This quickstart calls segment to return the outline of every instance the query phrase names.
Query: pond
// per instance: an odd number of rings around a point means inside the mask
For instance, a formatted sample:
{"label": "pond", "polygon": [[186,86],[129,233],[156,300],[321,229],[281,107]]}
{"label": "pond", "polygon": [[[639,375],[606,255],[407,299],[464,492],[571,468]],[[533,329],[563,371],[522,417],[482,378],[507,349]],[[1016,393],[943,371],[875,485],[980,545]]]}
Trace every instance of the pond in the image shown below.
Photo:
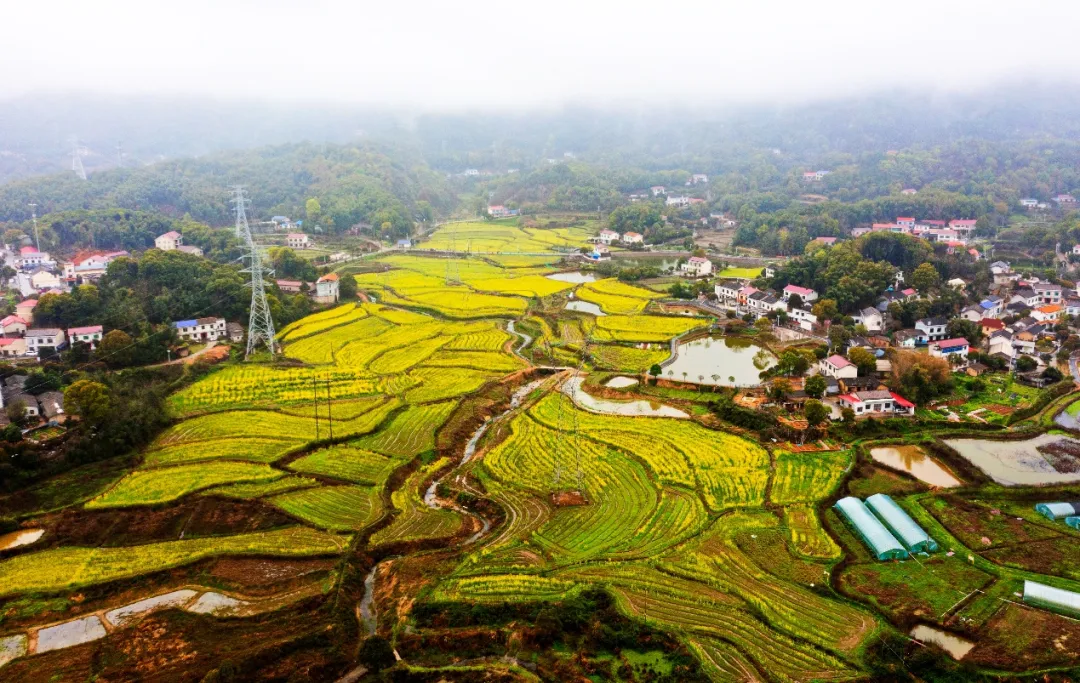
{"label": "pond", "polygon": [[579,300],[572,300],[566,304],[565,309],[575,311],[587,313],[597,316],[604,316],[606,315],[598,305],[593,303]]}
{"label": "pond", "polygon": [[942,648],[955,660],[960,660],[974,647],[973,643],[954,635],[928,625],[917,625],[910,633],[911,637],[917,640],[932,643]]}
{"label": "pond", "polygon": [[1075,401],[1070,404],[1055,417],[1055,423],[1068,429],[1080,430],[1080,401]]}
{"label": "pond", "polygon": [[606,382],[604,386],[614,388],[625,388],[639,384],[638,380],[630,377],[620,376],[612,378]]}
{"label": "pond", "polygon": [[94,641],[107,635],[106,630],[99,617],[95,615],[40,629],[37,633],[37,645],[34,653],[41,653]]}
{"label": "pond", "polygon": [[[760,385],[759,372],[776,364],[776,358],[769,352],[747,340],[736,338],[721,338],[705,337],[678,344],[674,360],[663,367],[663,376],[669,379],[707,385],[751,387]],[[758,357],[760,367],[754,364]]]}
{"label": "pond", "polygon": [[1080,441],[1056,434],[1044,434],[1030,439],[1019,441],[998,441],[986,439],[953,439],[943,441],[998,483],[1006,486],[1054,484],[1080,481],[1080,471],[1065,471],[1070,459],[1050,452],[1045,454],[1041,449],[1060,452],[1064,449],[1080,449]]}
{"label": "pond", "polygon": [[577,406],[592,412],[628,416],[665,417],[686,419],[690,416],[681,410],[662,404],[643,400],[623,401],[615,401],[593,397],[584,391],[581,387],[584,377],[575,377],[566,381],[562,388],[562,392],[571,398]]}
{"label": "pond", "polygon": [[26,529],[6,534],[0,535],[0,551],[11,549],[31,544],[40,539],[44,533],[44,529]]}
{"label": "pond", "polygon": [[582,284],[596,281],[596,277],[590,273],[583,273],[579,271],[556,273],[545,276],[549,279],[576,284]]}
{"label": "pond", "polygon": [[870,454],[874,460],[895,469],[907,472],[916,478],[933,486],[946,488],[959,486],[961,482],[931,457],[919,446],[908,445],[906,446],[895,446],[879,447],[871,449]]}

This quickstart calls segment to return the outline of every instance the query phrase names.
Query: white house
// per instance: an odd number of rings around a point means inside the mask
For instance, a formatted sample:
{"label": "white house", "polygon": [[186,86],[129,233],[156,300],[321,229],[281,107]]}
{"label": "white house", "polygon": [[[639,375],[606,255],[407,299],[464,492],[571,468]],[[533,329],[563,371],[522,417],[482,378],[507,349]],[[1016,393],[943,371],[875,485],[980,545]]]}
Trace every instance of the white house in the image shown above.
{"label": "white house", "polygon": [[1002,330],[992,333],[988,341],[988,353],[992,355],[1000,353],[1010,358],[1015,357],[1015,350],[1012,338],[1012,333],[1006,330]]}
{"label": "white house", "polygon": [[1034,198],[1021,198],[1020,201],[1020,205],[1025,208],[1034,208],[1038,205],[1038,200]]}
{"label": "white house", "polygon": [[336,303],[339,299],[339,276],[335,273],[329,273],[317,279],[314,297],[314,301],[321,304],[332,303]]}
{"label": "white house", "polygon": [[56,275],[46,270],[40,270],[32,275],[30,279],[33,287],[38,291],[60,288],[62,283],[60,278]]}
{"label": "white house", "polygon": [[895,222],[897,226],[902,226],[908,228],[914,228],[916,222],[914,217],[897,217]]}
{"label": "white house", "polygon": [[908,329],[897,331],[894,335],[894,343],[897,347],[909,349],[915,348],[919,335],[919,334],[916,330]]}
{"label": "white house", "polygon": [[832,355],[818,362],[817,367],[820,373],[837,379],[849,379],[857,377],[858,373],[857,366],[842,356],[838,355]]}
{"label": "white house", "polygon": [[1059,285],[1050,283],[1033,283],[1032,288],[1039,297],[1040,301],[1045,304],[1061,304],[1063,288]]}
{"label": "white house", "polygon": [[945,338],[948,321],[945,317],[935,317],[917,320],[915,326],[918,333],[918,341],[922,343],[928,343],[932,341],[937,341]]}
{"label": "white house", "polygon": [[187,245],[182,245],[177,248],[177,252],[178,251],[200,257],[204,255],[203,249],[199,247],[195,246]]}
{"label": "white house", "polygon": [[788,301],[792,295],[798,295],[804,303],[812,302],[818,299],[818,295],[816,291],[812,289],[790,284],[783,289],[782,295],[784,301]]}
{"label": "white house", "polygon": [[865,326],[868,332],[880,332],[883,328],[884,319],[882,313],[875,308],[871,307],[867,307],[854,315],[852,317],[856,324],[861,324]]}
{"label": "white house", "polygon": [[665,206],[673,206],[682,207],[687,206],[692,202],[689,196],[670,196],[665,199]]}
{"label": "white house", "polygon": [[805,305],[802,307],[789,307],[788,313],[789,317],[797,323],[801,329],[808,331],[812,331],[817,322],[817,317],[813,314],[810,305]]}
{"label": "white house", "polygon": [[32,246],[21,247],[19,257],[16,262],[19,267],[24,269],[38,266],[53,267],[55,263],[47,252],[42,252]]}
{"label": "white house", "polygon": [[159,236],[155,240],[155,245],[159,250],[166,251],[175,250],[183,244],[183,239],[181,234],[176,231],[170,231]]}
{"label": "white house", "polygon": [[620,240],[620,236],[618,232],[608,229],[602,229],[598,235],[598,241],[604,244],[609,245]]}
{"label": "white house", "polygon": [[90,345],[92,349],[96,349],[97,343],[101,341],[103,334],[103,327],[100,325],[70,328],[68,328],[67,333],[71,343],[82,342]]}
{"label": "white house", "polygon": [[644,238],[642,234],[634,232],[626,232],[621,238],[624,243],[631,244],[643,244]]}
{"label": "white house", "polygon": [[882,390],[854,392],[838,396],[838,400],[841,406],[851,408],[857,416],[861,416],[873,414],[902,415],[914,415],[915,409],[914,404],[893,392]]}
{"label": "white house", "polygon": [[955,219],[949,221],[948,228],[963,233],[968,233],[976,229],[976,225],[977,221],[973,219]]}
{"label": "white house", "polygon": [[934,357],[945,358],[952,356],[957,356],[966,362],[969,350],[969,344],[966,338],[954,338],[950,339],[936,341],[929,343],[929,354]]}
{"label": "white house", "polygon": [[27,328],[26,321],[16,315],[9,315],[0,320],[0,331],[4,336],[15,335],[20,335],[24,334]]}
{"label": "white house", "polygon": [[215,341],[226,336],[226,322],[224,318],[207,317],[197,319],[178,321],[174,323],[180,338],[187,341],[200,342]]}
{"label": "white house", "polygon": [[306,233],[288,233],[286,236],[286,245],[291,248],[296,249],[307,249],[310,245],[310,239]]}
{"label": "white house", "polygon": [[1031,313],[1032,317],[1041,322],[1047,322],[1056,323],[1059,319],[1063,311],[1063,307],[1059,305],[1045,305],[1034,309]]}
{"label": "white house", "polygon": [[967,282],[961,278],[952,278],[945,283],[952,288],[959,290],[963,289],[967,286]]}
{"label": "white house", "polygon": [[517,210],[509,209],[503,205],[488,205],[488,211],[489,215],[495,218],[507,217],[517,215]]}
{"label": "white house", "polygon": [[650,186],[650,191],[653,196],[657,196],[662,195],[666,193],[666,188],[663,186]]}
{"label": "white house", "polygon": [[[26,355],[26,343],[24,338],[20,337],[0,337],[0,357],[20,357]],[[3,400],[0,400],[1,405]]]}
{"label": "white house", "polygon": [[773,312],[786,310],[786,304],[777,297],[771,291],[755,291],[746,298],[746,305],[750,311],[759,317],[770,316]]}
{"label": "white house", "polygon": [[45,328],[39,329],[28,329],[25,334],[24,338],[26,342],[27,352],[28,355],[40,355],[40,349],[44,347],[53,348],[59,348],[63,346],[66,340],[64,331],[60,329]]}
{"label": "white house", "polygon": [[708,182],[708,176],[705,174],[693,174],[690,180],[690,184],[703,184]]}
{"label": "white house", "polygon": [[739,290],[743,287],[737,280],[725,280],[714,285],[714,291],[718,300],[722,303],[734,303],[738,301]]}
{"label": "white house", "polygon": [[1072,204],[1076,203],[1075,197],[1070,194],[1059,194],[1053,198],[1053,201],[1060,204]]}
{"label": "white house", "polygon": [[690,258],[680,266],[680,270],[689,277],[702,277],[710,275],[713,270],[713,264],[708,258],[694,256]]}

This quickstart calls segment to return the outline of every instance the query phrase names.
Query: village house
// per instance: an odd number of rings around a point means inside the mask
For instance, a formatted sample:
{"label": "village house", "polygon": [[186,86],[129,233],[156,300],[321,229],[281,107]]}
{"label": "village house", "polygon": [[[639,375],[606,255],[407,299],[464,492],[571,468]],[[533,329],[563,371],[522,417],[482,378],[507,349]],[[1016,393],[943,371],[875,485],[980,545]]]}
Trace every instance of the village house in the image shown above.
{"label": "village house", "polygon": [[1033,283],[1032,288],[1039,297],[1040,301],[1045,304],[1061,304],[1063,288],[1059,285],[1050,283]]}
{"label": "village house", "polygon": [[63,406],[63,393],[58,391],[51,391],[40,394],[37,399],[41,409],[41,416],[48,421],[52,423],[60,423],[65,421],[66,417]]}
{"label": "village house", "polygon": [[896,332],[893,336],[894,344],[898,347],[908,349],[915,348],[920,333],[916,330],[910,329],[904,329]]}
{"label": "village house", "polygon": [[1076,200],[1074,196],[1070,194],[1058,194],[1051,200],[1059,204],[1067,205],[1076,203]]}
{"label": "village house", "polygon": [[713,264],[708,258],[694,256],[690,258],[680,266],[680,270],[689,277],[702,277],[710,275],[713,269]]}
{"label": "village house", "polygon": [[281,279],[276,281],[276,283],[281,292],[290,294],[301,293],[304,282],[298,280],[287,280]]}
{"label": "village house", "polygon": [[201,342],[216,341],[226,335],[226,322],[224,318],[206,317],[190,320],[176,321],[174,325],[180,339],[192,342]]}
{"label": "village house", "polygon": [[914,228],[916,222],[914,217],[897,217],[895,221],[896,225],[905,227],[910,228]]}
{"label": "village house", "polygon": [[106,274],[108,265],[120,257],[129,257],[130,253],[124,250],[111,252],[93,252],[80,254],[70,261],[62,264],[63,277],[70,285],[88,281],[96,281]]}
{"label": "village house", "polygon": [[934,317],[917,320],[915,324],[916,329],[919,334],[918,342],[922,344],[940,340],[945,338],[948,321],[945,317]]}
{"label": "village house", "polygon": [[949,359],[954,356],[966,361],[969,350],[969,343],[967,339],[963,338],[952,338],[950,339],[930,342],[929,347],[929,353],[932,357],[945,358]]}
{"label": "village house", "polygon": [[402,250],[407,250],[412,247],[412,243],[410,239],[404,238],[397,240],[395,247]]}
{"label": "village house", "polygon": [[243,326],[235,322],[226,322],[226,333],[230,342],[239,343],[243,341],[245,332]]}
{"label": "village house", "polygon": [[310,239],[306,233],[288,233],[286,236],[286,246],[293,249],[307,249],[310,245]]}
{"label": "village house", "polygon": [[958,232],[969,233],[975,230],[977,221],[973,219],[955,219],[949,221],[948,228]]}
{"label": "village house", "polygon": [[36,299],[27,299],[16,304],[16,315],[28,324],[33,323],[33,311],[38,302]]}
{"label": "village house", "polygon": [[816,243],[823,244],[827,246],[833,246],[838,239],[835,237],[818,237],[810,241],[812,243]]}
{"label": "village house", "polygon": [[792,295],[798,295],[803,303],[809,303],[818,299],[818,295],[816,291],[812,289],[790,284],[783,289],[782,297],[784,301],[788,301]]}
{"label": "village house", "polygon": [[16,315],[9,315],[0,320],[0,334],[6,336],[23,335],[27,328],[26,321]]}
{"label": "village house", "polygon": [[103,334],[103,326],[99,325],[89,326],[70,328],[66,331],[71,344],[78,342],[89,344],[92,349],[96,349],[97,343],[101,341]]}
{"label": "village house", "polygon": [[1023,330],[1013,334],[1012,341],[1013,346],[1016,352],[1027,355],[1033,355],[1035,352],[1035,345],[1038,337],[1033,333],[1027,330]]}
{"label": "village house", "polygon": [[901,192],[902,195],[913,195],[917,194],[917,190],[913,188],[904,188]]}
{"label": "village house", "polygon": [[691,202],[690,197],[686,196],[670,196],[665,199],[665,205],[670,206],[683,207],[688,206]]}
{"label": "village house", "polygon": [[0,340],[0,357],[20,357],[26,355],[26,343],[24,338],[20,337],[2,337]]}
{"label": "village house", "polygon": [[742,287],[741,283],[735,280],[724,280],[714,285],[714,291],[719,302],[724,303],[738,303],[739,292]]}
{"label": "village house", "polygon": [[1032,315],[1037,321],[1045,323],[1047,322],[1054,323],[1058,321],[1063,310],[1062,306],[1058,305],[1045,305],[1036,308],[1032,311]]}
{"label": "village house", "polygon": [[514,216],[518,214],[518,210],[510,209],[502,205],[488,205],[488,214],[494,218],[500,218]]}
{"label": "village house", "polygon": [[875,308],[871,307],[867,307],[852,316],[856,324],[861,324],[865,326],[868,332],[879,332],[883,329],[884,319],[882,313]]}
{"label": "village house", "polygon": [[598,241],[603,244],[609,245],[620,240],[620,236],[618,232],[608,229],[602,229],[597,237]]}
{"label": "village house", "polygon": [[750,312],[760,318],[771,315],[773,312],[786,310],[786,304],[782,301],[771,291],[760,291],[756,290],[751,294],[747,298],[746,304]]}
{"label": "village house", "polygon": [[1041,304],[1041,296],[1031,288],[1022,288],[1014,291],[1009,300],[1009,304],[1021,304],[1027,308],[1033,308]]}
{"label": "village house", "polygon": [[1012,333],[1007,330],[1002,330],[991,333],[987,343],[989,355],[1001,354],[1011,359],[1015,357],[1015,349],[1012,338]]}
{"label": "village house", "polygon": [[200,257],[202,257],[204,253],[202,248],[196,246],[186,245],[180,245],[176,250],[180,252]]}
{"label": "village house", "polygon": [[624,243],[631,244],[643,244],[644,240],[643,235],[635,232],[626,232],[621,238]]}
{"label": "village house", "polygon": [[960,278],[952,278],[945,283],[952,288],[958,290],[962,290],[966,287],[968,283],[964,280]]}
{"label": "village house", "polygon": [[708,177],[706,174],[694,173],[686,184],[691,185],[704,184],[708,183]]}
{"label": "village house", "polygon": [[316,282],[316,287],[313,299],[316,303],[324,304],[335,303],[339,300],[339,276],[335,273],[329,273],[319,278]]}
{"label": "village house", "polygon": [[64,347],[66,343],[65,333],[62,329],[48,328],[42,328],[40,329],[28,329],[25,333],[24,338],[26,342],[26,353],[29,355],[36,355],[40,356],[41,349],[54,349],[58,350]]}
{"label": "village house", "polygon": [[839,404],[843,407],[851,408],[855,413],[857,417],[868,415],[899,415],[912,416],[916,412],[913,404],[894,392],[883,390],[874,390],[872,391],[862,391],[843,394],[838,397]]}
{"label": "village house", "polygon": [[1080,316],[1080,299],[1074,298],[1069,298],[1064,302],[1065,309],[1065,313],[1070,316],[1075,317]]}
{"label": "village house", "polygon": [[835,354],[819,361],[816,366],[820,374],[837,379],[857,378],[858,372],[857,366],[842,356]]}
{"label": "village house", "polygon": [[1030,208],[1034,208],[1038,205],[1038,200],[1034,198],[1022,198],[1019,203],[1022,207],[1030,209]]}
{"label": "village house", "polygon": [[818,320],[817,316],[812,313],[812,308],[808,303],[801,307],[789,307],[788,314],[790,319],[796,322],[799,327],[805,331],[812,331]]}
{"label": "village house", "polygon": [[24,411],[24,415],[28,417],[36,418],[40,416],[40,408],[36,397],[30,394],[24,392],[17,388],[13,388],[4,395],[4,402],[10,406],[22,404]]}
{"label": "village house", "polygon": [[666,193],[666,188],[663,186],[653,186],[649,188],[652,196],[657,196],[662,195]]}
{"label": "village house", "polygon": [[31,275],[31,285],[39,292],[52,289],[60,288],[62,284],[61,279],[56,275],[46,270],[41,270]]}
{"label": "village house", "polygon": [[961,311],[960,316],[963,319],[973,322],[980,322],[985,316],[985,312],[981,305],[976,304],[967,306]]}
{"label": "village house", "polygon": [[160,250],[165,251],[175,250],[184,243],[181,233],[174,231],[170,231],[159,236],[155,240],[155,247]]}
{"label": "village house", "polygon": [[988,336],[997,331],[1005,329],[1005,325],[1001,320],[990,318],[985,318],[980,321],[980,327],[983,335]]}
{"label": "village house", "polygon": [[30,246],[20,248],[19,257],[16,261],[16,265],[21,269],[29,269],[39,267],[52,268],[56,265],[48,253],[39,251],[36,247]]}

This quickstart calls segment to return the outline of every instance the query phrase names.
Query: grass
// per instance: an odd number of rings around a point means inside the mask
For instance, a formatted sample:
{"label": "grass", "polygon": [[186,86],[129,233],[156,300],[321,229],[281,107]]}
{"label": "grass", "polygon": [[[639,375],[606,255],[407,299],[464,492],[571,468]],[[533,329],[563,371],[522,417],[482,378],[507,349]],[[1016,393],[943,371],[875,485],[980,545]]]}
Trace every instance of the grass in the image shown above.
{"label": "grass", "polygon": [[761,275],[763,268],[759,267],[728,267],[718,273],[718,277],[722,278],[741,279],[755,279]]}
{"label": "grass", "polygon": [[279,478],[284,474],[263,464],[227,461],[214,461],[205,463],[140,470],[131,473],[119,481],[112,487],[86,504],[87,509],[158,504],[172,501],[198,490],[229,483],[263,482]]}
{"label": "grass", "polygon": [[208,557],[224,555],[266,555],[288,557],[337,554],[346,548],[348,537],[330,534],[298,526],[284,529],[225,537],[214,537],[172,541],[127,547],[77,548],[60,548],[22,555],[0,562],[0,596],[33,592],[54,592],[74,589],[186,565]]}
{"label": "grass", "polygon": [[309,488],[282,494],[270,498],[269,502],[285,512],[304,522],[323,529],[334,530],[358,530],[371,523],[382,510],[377,493],[373,487],[359,486],[334,486],[330,487]]}

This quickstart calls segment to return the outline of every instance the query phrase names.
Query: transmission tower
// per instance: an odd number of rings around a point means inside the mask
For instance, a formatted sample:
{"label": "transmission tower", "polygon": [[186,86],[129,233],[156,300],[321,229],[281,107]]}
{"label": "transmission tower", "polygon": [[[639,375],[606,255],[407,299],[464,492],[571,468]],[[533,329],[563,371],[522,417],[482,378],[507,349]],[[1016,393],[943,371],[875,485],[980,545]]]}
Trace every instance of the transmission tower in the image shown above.
{"label": "transmission tower", "polygon": [[252,291],[246,357],[264,343],[273,357],[275,351],[275,329],[266,296],[264,276],[273,276],[273,270],[264,266],[260,247],[254,242],[246,217],[245,200],[242,187],[236,185],[234,199],[237,231],[245,249],[244,257],[248,260],[248,267],[240,272],[250,274],[250,286]]}
{"label": "transmission tower", "polygon": [[35,248],[40,249],[40,246],[38,232],[38,226],[36,216],[36,203],[28,203],[32,210],[32,218],[34,230],[35,242]]}
{"label": "transmission tower", "polygon": [[72,145],[72,170],[81,180],[86,180],[87,176],[81,160],[81,152],[77,137],[73,135],[69,138]]}

